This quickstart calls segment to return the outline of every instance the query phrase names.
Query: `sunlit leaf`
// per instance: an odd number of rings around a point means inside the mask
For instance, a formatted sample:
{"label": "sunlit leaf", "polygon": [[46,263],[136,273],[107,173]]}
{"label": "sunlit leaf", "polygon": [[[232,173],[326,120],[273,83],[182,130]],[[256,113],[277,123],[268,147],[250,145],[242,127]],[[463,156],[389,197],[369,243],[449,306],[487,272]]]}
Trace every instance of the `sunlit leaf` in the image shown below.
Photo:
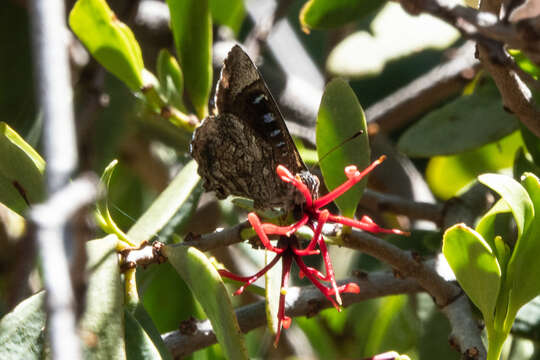
{"label": "sunlit leaf", "polygon": [[487,186],[499,194],[511,210],[518,229],[518,240],[527,229],[533,220],[534,214],[534,209],[530,198],[525,189],[516,181],[512,177],[496,174],[483,174],[478,177],[478,181]]}
{"label": "sunlit leaf", "polygon": [[519,132],[516,132],[496,142],[461,154],[449,156],[438,156],[431,158],[426,169],[426,179],[433,193],[441,199],[448,199],[458,194],[468,185],[475,181],[476,177],[482,173],[498,171],[512,167],[514,159],[514,155],[519,147],[524,145]]}
{"label": "sunlit leaf", "polygon": [[245,346],[243,334],[240,330],[229,296],[219,274],[213,265],[204,254],[195,248],[180,245],[168,245],[163,248],[163,252],[173,266],[188,285],[209,319],[211,323],[217,338],[227,358],[232,359],[247,359],[248,357]]}
{"label": "sunlit leaf", "polygon": [[182,170],[176,175],[174,179],[130,229],[127,234],[130,239],[138,244],[146,240],[149,240],[167,225],[167,224],[181,209],[189,200],[191,194],[198,185],[200,178],[197,173],[197,166],[196,162],[192,160],[184,166]]}
{"label": "sunlit leaf", "polygon": [[182,110],[185,108],[183,103],[184,81],[183,73],[176,60],[166,49],[162,49],[159,53],[157,63],[157,73],[160,85],[160,90],[172,105]]}
{"label": "sunlit leaf", "polygon": [[501,284],[501,270],[494,254],[492,250],[480,234],[463,224],[457,224],[448,229],[444,234],[443,243],[443,253],[454,273],[457,280],[467,295],[471,300],[481,311],[486,321],[493,318],[493,316]]}
{"label": "sunlit leaf", "polygon": [[326,29],[341,26],[352,21],[357,21],[369,15],[375,10],[382,6],[385,2],[378,0],[368,0],[364,1],[350,0],[335,0],[331,1],[323,0],[311,0],[305,3],[300,13],[300,22],[303,27],[317,29]]}
{"label": "sunlit leaf", "polygon": [[536,276],[540,270],[540,263],[537,256],[540,252],[540,223],[539,219],[540,209],[540,181],[534,174],[526,173],[523,177],[521,183],[532,203],[533,211],[524,216],[531,216],[530,221],[524,220],[525,223],[529,222],[530,226],[526,227],[525,233],[518,240],[513,251],[512,256],[508,265],[508,273],[507,278],[512,290],[510,294],[509,307],[510,312],[515,314],[520,307],[540,294],[540,279]]}
{"label": "sunlit leaf", "polygon": [[21,215],[24,215],[25,210],[32,204],[36,203],[42,200],[44,196],[44,179],[43,175],[45,168],[45,162],[37,152],[28,144],[11,128],[4,122],[0,122],[0,161],[0,202]]}
{"label": "sunlit leaf", "polygon": [[138,43],[129,27],[120,21],[109,7],[105,0],[77,0],[69,16],[69,23],[72,30],[88,49],[94,58],[99,62],[109,71],[121,80],[133,91],[138,91],[144,86],[143,73],[144,66],[140,48]]}
{"label": "sunlit leaf", "polygon": [[212,23],[208,0],[167,0],[171,16],[171,25],[175,43],[178,59],[184,75],[185,83],[185,88],[198,115],[202,119],[208,115],[208,102],[211,89],[213,69],[211,53],[212,47]]}

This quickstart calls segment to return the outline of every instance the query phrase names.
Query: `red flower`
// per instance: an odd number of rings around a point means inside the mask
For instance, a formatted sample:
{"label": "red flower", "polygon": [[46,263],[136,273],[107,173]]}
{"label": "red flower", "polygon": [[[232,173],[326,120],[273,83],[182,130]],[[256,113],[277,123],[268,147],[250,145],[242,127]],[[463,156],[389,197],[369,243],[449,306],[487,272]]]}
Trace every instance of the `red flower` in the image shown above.
{"label": "red flower", "polygon": [[[308,187],[302,181],[299,176],[293,176],[288,169],[280,164],[275,171],[282,180],[295,186],[305,197],[305,202],[301,219],[292,225],[286,226],[280,226],[269,223],[262,223],[256,213],[252,212],[248,214],[248,219],[266,249],[276,253],[274,259],[256,274],[248,277],[242,277],[221,269],[220,275],[245,283],[235,292],[235,296],[241,294],[245,288],[262,276],[282,258],[282,276],[278,315],[278,329],[274,345],[278,343],[282,327],[286,329],[291,325],[291,318],[285,315],[285,298],[291,266],[294,259],[300,270],[300,277],[306,276],[335,307],[339,312],[342,303],[340,293],[360,293],[359,285],[353,283],[337,286],[332,265],[322,234],[322,229],[325,223],[330,222],[338,223],[374,233],[406,234],[400,230],[381,228],[368,217],[364,216],[359,220],[331,214],[328,210],[322,208],[343,194],[383,161],[386,157],[382,156],[361,172],[357,170],[356,166],[349,166],[344,169],[348,180],[326,195],[314,200]],[[307,247],[300,249],[298,240],[294,233],[305,224],[313,230],[314,235]],[[313,268],[308,266],[303,262],[302,256],[321,254],[325,265],[326,275]],[[268,235],[280,235],[277,246],[271,245]],[[330,282],[329,286],[324,285],[321,281]]]}

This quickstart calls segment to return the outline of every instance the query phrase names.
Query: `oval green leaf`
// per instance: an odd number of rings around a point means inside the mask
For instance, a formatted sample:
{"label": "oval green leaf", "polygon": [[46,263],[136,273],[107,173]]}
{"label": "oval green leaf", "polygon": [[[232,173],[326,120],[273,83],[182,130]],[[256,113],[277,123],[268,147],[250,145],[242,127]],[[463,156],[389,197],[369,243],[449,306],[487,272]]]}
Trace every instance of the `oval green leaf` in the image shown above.
{"label": "oval green leaf", "polygon": [[81,333],[91,337],[97,337],[97,342],[89,344],[84,344],[83,348],[86,358],[101,359],[125,359],[124,327],[123,286],[120,277],[118,258],[116,247],[119,239],[112,234],[104,238],[90,241],[86,245],[88,259],[86,269],[88,276],[88,280],[85,303],[86,307],[79,324]]}
{"label": "oval green leaf", "polygon": [[540,294],[540,281],[538,274],[540,271],[540,262],[537,260],[540,253],[540,225],[539,217],[540,211],[540,182],[537,176],[527,172],[523,177],[521,184],[528,194],[534,207],[533,218],[530,225],[521,238],[517,241],[508,266],[508,271],[507,280],[511,290],[509,301],[509,308],[510,312],[516,312],[522,306]]}
{"label": "oval green leaf", "polygon": [[11,128],[4,122],[0,122],[0,158],[0,202],[12,210],[22,215],[30,205],[41,201],[44,196],[44,180],[43,175],[45,168],[45,162],[42,157]]}
{"label": "oval green leaf", "polygon": [[379,0],[335,0],[331,1],[325,0],[309,0],[303,7],[300,13],[300,21],[303,28],[322,29],[327,29],[341,26],[353,21],[358,21],[369,15],[385,3]]}
{"label": "oval green leaf", "polygon": [[45,329],[46,318],[45,305],[45,292],[42,291],[31,296],[20,303],[9,313],[0,320],[0,352],[0,358],[5,359],[43,359],[45,355],[43,350],[46,336]]}
{"label": "oval green leaf", "polygon": [[[360,170],[368,166],[370,161],[370,151],[365,116],[362,108],[354,92],[344,79],[334,79],[327,85],[320,104],[317,120],[316,133],[317,153],[320,160],[320,166],[327,189],[332,190],[347,180],[344,170],[347,165],[356,165]],[[366,186],[367,180],[366,178],[335,201],[344,216],[353,217],[358,203]],[[353,139],[350,138],[360,131],[364,132]]]}
{"label": "oval green leaf", "polygon": [[188,285],[209,319],[218,340],[224,352],[226,358],[231,359],[248,359],[247,351],[245,345],[243,335],[238,324],[234,310],[231,303],[230,298],[218,272],[206,256],[200,251],[193,247],[188,247],[181,245],[167,245],[162,249],[165,255],[176,270]]}
{"label": "oval green leaf", "polygon": [[471,150],[498,140],[510,134],[518,128],[518,122],[516,117],[504,111],[501,99],[497,89],[493,84],[489,83],[478,88],[473,94],[462,96],[456,100],[433,111],[407,130],[401,137],[398,143],[398,149],[411,157],[428,157],[440,155],[449,155]]}
{"label": "oval green leaf", "polygon": [[69,16],[69,25],[73,31],[90,52],[94,58],[110,72],[122,81],[133,91],[139,91],[144,85],[142,70],[144,66],[140,47],[130,28],[119,20],[104,0],[77,0]]}
{"label": "oval green leaf", "polygon": [[478,149],[466,152],[461,154],[449,156],[440,156],[434,157],[430,160],[426,169],[426,179],[433,193],[440,198],[446,200],[456,195],[468,185],[475,181],[477,176],[486,172],[493,172],[512,167],[514,159],[514,155],[518,148],[523,145],[519,132],[515,132],[497,142],[483,146]]}
{"label": "oval green leaf", "polygon": [[184,205],[189,204],[190,196],[197,187],[200,180],[197,170],[197,163],[192,159],[175,177],[174,179],[130,229],[127,234],[130,240],[138,244],[151,239],[155,235],[166,226],[171,219],[180,211]]}
{"label": "oval green leaf", "polygon": [[212,23],[208,0],[167,0],[171,17],[171,25],[177,53],[180,65],[184,74],[186,90],[199,118],[202,119],[208,115],[208,102],[211,89],[213,72],[211,51],[212,49]]}
{"label": "oval green leaf", "polygon": [[458,282],[470,299],[481,311],[487,323],[493,317],[501,283],[501,270],[494,254],[492,250],[480,234],[463,224],[457,224],[448,229],[444,234],[443,239],[443,253],[454,273]]}

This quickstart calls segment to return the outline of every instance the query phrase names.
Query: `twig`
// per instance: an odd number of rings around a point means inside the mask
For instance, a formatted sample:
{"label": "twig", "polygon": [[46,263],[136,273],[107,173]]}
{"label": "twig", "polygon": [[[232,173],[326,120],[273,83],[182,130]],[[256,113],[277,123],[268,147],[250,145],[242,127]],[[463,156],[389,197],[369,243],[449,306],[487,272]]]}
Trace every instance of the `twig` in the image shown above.
{"label": "twig", "polygon": [[64,243],[67,225],[70,218],[82,207],[94,201],[97,195],[97,186],[98,180],[93,176],[85,176],[75,180],[56,192],[43,204],[35,206],[31,211],[31,217],[37,228],[37,236],[42,262],[45,287],[47,291],[48,332],[50,339],[53,359],[77,359],[81,358],[79,346],[79,340],[76,333],[74,309],[75,309],[73,292],[69,275],[69,265]]}
{"label": "twig", "polygon": [[[418,293],[421,289],[417,282],[412,279],[398,279],[390,274],[381,272],[375,272],[364,277],[345,280],[342,282],[356,282],[362,290],[359,294],[342,294],[344,306],[348,306],[365,300],[389,295]],[[185,333],[174,331],[162,335],[164,341],[174,357],[184,357],[195,351],[216,343],[216,338],[209,320],[193,322],[190,326],[192,331]],[[319,311],[332,306],[322,294],[313,286],[300,287],[293,287],[288,289],[286,299],[286,314],[293,317],[302,316],[315,316]],[[246,333],[266,323],[265,301],[259,301],[237,309],[236,313],[241,330]]]}
{"label": "twig", "polygon": [[531,92],[517,74],[512,70],[514,61],[504,49],[505,45],[515,49],[521,49],[536,63],[540,63],[540,27],[534,24],[534,19],[524,19],[514,24],[499,20],[496,15],[500,7],[500,2],[482,1],[480,11],[458,5],[447,5],[437,0],[398,0],[406,10],[414,14],[421,12],[429,13],[447,22],[457,28],[464,36],[477,42],[479,59],[484,67],[492,76],[502,96],[505,107],[516,115],[525,126],[538,136],[540,136],[540,114],[532,97]]}
{"label": "twig", "polygon": [[436,204],[424,202],[416,202],[394,195],[382,193],[367,188],[361,201],[366,201],[375,204],[380,211],[389,211],[398,214],[405,215],[412,219],[417,219],[428,220],[440,225],[443,218],[443,212],[444,206],[441,204]]}
{"label": "twig", "polygon": [[244,222],[229,228],[220,230],[215,232],[199,236],[189,236],[183,243],[172,245],[173,246],[193,246],[202,251],[206,251],[220,247],[227,246],[244,241],[240,235],[242,230],[250,227],[249,223],[246,221]]}
{"label": "twig", "polygon": [[479,66],[479,62],[474,58],[474,46],[473,42],[467,42],[457,50],[452,59],[425,74],[366,109],[366,116],[369,123],[377,123],[381,130],[387,132],[403,127],[408,122],[432,108],[451,96],[456,95],[474,75]]}
{"label": "twig", "polygon": [[32,0],[30,4],[34,61],[39,101],[43,112],[44,122],[44,134],[43,139],[45,158],[47,162],[46,177],[47,191],[49,198],[46,203],[35,207],[31,215],[37,226],[37,240],[42,262],[47,299],[48,331],[53,359],[81,359],[81,353],[75,325],[74,298],[69,272],[68,260],[65,245],[72,241],[71,233],[67,227],[68,218],[82,205],[92,200],[95,196],[95,183],[85,178],[74,182],[65,187],[77,163],[77,157],[72,104],[73,95],[71,90],[68,56],[68,31],[65,24],[65,13],[64,2],[60,0]]}
{"label": "twig", "polygon": [[[348,246],[362,251],[394,267],[401,276],[414,278],[422,288],[432,295],[436,304],[441,307],[453,326],[452,333],[454,344],[459,350],[461,354],[475,353],[479,355],[478,359],[485,359],[486,353],[482,343],[480,331],[474,320],[470,306],[466,300],[460,300],[462,294],[461,290],[457,285],[442,278],[434,268],[430,267],[428,262],[423,262],[416,256],[404,251],[385,241],[363,232],[355,231],[344,237],[343,241]],[[467,334],[466,337],[456,334]]]}

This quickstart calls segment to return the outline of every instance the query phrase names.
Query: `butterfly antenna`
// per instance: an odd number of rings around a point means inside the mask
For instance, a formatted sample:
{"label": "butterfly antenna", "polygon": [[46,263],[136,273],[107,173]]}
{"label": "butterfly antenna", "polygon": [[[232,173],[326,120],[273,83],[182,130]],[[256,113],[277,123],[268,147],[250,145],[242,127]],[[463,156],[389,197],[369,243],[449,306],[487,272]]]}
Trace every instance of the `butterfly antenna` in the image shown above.
{"label": "butterfly antenna", "polygon": [[320,158],[318,160],[314,165],[313,167],[320,164],[323,160],[333,152],[343,146],[350,141],[354,140],[356,138],[364,133],[364,130],[360,130],[355,133],[349,137],[345,139],[340,143],[336,145]]}

